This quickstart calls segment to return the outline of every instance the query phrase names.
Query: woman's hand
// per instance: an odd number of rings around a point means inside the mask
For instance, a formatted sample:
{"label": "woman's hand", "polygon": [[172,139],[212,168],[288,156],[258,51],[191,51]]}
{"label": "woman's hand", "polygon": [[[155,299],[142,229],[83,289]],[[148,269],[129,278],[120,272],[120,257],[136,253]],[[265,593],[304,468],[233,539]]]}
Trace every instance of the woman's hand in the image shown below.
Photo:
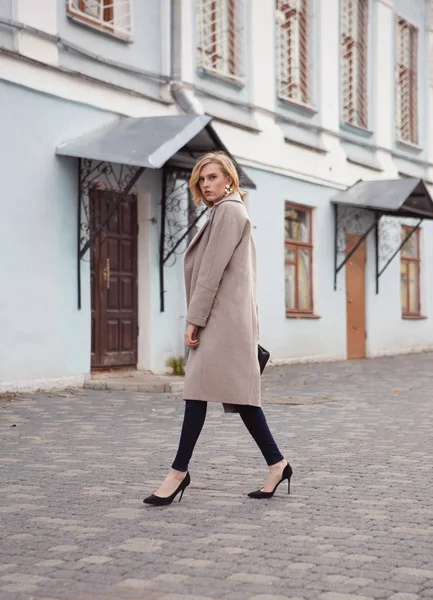
{"label": "woman's hand", "polygon": [[188,323],[186,328],[185,335],[185,343],[189,348],[194,349],[199,345],[198,334],[198,326]]}

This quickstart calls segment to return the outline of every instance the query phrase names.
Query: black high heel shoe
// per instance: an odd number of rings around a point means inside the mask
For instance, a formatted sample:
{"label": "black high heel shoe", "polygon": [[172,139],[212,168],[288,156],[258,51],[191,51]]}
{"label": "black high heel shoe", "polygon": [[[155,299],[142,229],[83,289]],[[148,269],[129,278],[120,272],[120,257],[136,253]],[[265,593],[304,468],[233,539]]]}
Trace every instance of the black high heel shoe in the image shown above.
{"label": "black high heel shoe", "polygon": [[158,506],[167,505],[171,504],[179,492],[181,492],[179,502],[181,501],[183,494],[185,490],[190,484],[191,480],[189,472],[187,474],[173,494],[167,497],[163,497],[157,496],[153,494],[147,497],[143,501],[144,503],[153,505]]}
{"label": "black high heel shoe", "polygon": [[293,472],[289,462],[284,469],[282,475],[282,479],[278,482],[273,491],[269,492],[264,492],[260,489],[255,491],[248,494],[248,496],[255,499],[259,499],[272,498],[277,488],[284,480],[288,480],[288,494],[290,494],[290,480]]}

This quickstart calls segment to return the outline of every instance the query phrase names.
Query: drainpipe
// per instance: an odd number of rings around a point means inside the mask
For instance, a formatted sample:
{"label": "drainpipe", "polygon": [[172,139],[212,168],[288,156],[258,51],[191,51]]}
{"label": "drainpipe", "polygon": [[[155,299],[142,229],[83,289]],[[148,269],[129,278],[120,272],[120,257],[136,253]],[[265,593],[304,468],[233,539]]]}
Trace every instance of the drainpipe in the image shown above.
{"label": "drainpipe", "polygon": [[187,114],[195,115],[204,114],[203,108],[199,102],[195,97],[192,90],[187,89],[182,81],[181,74],[182,46],[182,0],[171,0],[171,76],[170,87],[172,95],[175,101],[183,111]]}

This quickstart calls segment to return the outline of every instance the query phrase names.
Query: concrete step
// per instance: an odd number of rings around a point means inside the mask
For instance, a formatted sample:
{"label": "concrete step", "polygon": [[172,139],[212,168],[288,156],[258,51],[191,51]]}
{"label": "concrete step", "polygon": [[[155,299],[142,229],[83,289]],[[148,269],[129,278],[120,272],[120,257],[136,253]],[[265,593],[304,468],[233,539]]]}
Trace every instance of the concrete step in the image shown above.
{"label": "concrete step", "polygon": [[157,375],[143,371],[132,370],[130,371],[112,371],[104,373],[93,373],[90,378],[84,383],[84,387],[88,389],[122,391],[135,391],[149,393],[171,393],[182,394],[184,385],[184,378],[179,376]]}

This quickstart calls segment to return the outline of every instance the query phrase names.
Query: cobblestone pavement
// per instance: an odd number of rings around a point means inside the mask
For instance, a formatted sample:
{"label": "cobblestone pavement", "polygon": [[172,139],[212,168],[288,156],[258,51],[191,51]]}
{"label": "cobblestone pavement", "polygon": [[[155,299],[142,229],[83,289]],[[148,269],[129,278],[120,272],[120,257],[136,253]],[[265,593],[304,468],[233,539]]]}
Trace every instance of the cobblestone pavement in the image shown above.
{"label": "cobblestone pavement", "polygon": [[433,502],[432,437],[433,355],[426,354],[369,361],[278,367],[266,370],[262,386],[270,404],[264,409],[277,441],[294,468],[291,496],[281,486],[272,500],[253,501],[245,495],[265,482],[266,465],[237,415],[224,415],[220,405],[209,406],[208,418],[191,465],[192,484],[180,502],[161,508],[142,505],[142,498],[156,488],[169,465],[177,445],[184,403],[167,395],[85,390],[0,399],[1,464],[1,494],[0,599],[144,600],[279,600],[290,599],[349,600],[385,599],[412,600],[433,598]]}

